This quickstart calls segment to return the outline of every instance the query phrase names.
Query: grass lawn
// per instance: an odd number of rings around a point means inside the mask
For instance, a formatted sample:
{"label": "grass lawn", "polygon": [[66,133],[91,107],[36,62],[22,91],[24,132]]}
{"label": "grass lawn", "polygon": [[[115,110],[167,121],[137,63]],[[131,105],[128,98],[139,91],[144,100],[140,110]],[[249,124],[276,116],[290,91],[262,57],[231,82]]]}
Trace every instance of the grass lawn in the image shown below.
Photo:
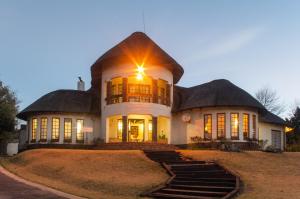
{"label": "grass lawn", "polygon": [[[105,198],[109,199],[120,198],[138,198],[138,195],[144,191],[165,182],[169,177],[162,168],[157,164],[147,159],[141,151],[115,151],[69,150],[47,149],[39,149],[24,152],[14,157],[2,159],[1,162],[8,170],[26,179],[46,185],[70,193],[91,198]],[[207,150],[182,150],[181,152],[186,156],[201,160],[216,160],[231,170],[239,174],[244,184],[243,193],[237,198],[242,199],[259,199],[300,198],[300,152],[277,154],[258,152],[247,152],[235,153]]]}
{"label": "grass lawn", "polygon": [[165,182],[168,178],[168,176],[163,168],[145,157],[141,151],[112,151],[72,150],[44,149],[37,149],[24,152],[14,157],[2,159],[1,162],[4,167],[14,173],[28,180],[36,182],[70,193],[80,196],[91,198],[120,199],[118,198],[138,198],[138,195],[144,191]]}
{"label": "grass lawn", "polygon": [[200,160],[216,160],[231,170],[232,170],[239,174],[244,184],[244,189],[242,194],[237,198],[242,199],[284,199],[282,198],[291,199],[295,199],[300,198],[300,153],[298,152],[278,154],[259,152],[247,152],[235,153],[215,151],[182,150],[182,154]]}

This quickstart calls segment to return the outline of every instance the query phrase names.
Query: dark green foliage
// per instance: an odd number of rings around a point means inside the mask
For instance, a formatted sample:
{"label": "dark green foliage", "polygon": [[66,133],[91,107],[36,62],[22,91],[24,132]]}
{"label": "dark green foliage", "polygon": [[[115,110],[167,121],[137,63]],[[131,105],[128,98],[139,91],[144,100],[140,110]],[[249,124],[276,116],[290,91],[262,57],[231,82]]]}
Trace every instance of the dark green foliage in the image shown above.
{"label": "dark green foliage", "polygon": [[14,132],[15,130],[16,123],[16,119],[15,117],[17,113],[18,107],[17,105],[18,103],[15,93],[13,91],[12,92],[8,86],[4,86],[0,80],[0,139],[3,139],[8,137],[10,133]]}
{"label": "dark green foliage", "polygon": [[293,129],[292,131],[287,133],[287,143],[290,144],[300,144],[300,108],[298,107],[297,107],[294,112],[292,116],[288,119],[287,118],[287,122],[288,126],[292,128]]}

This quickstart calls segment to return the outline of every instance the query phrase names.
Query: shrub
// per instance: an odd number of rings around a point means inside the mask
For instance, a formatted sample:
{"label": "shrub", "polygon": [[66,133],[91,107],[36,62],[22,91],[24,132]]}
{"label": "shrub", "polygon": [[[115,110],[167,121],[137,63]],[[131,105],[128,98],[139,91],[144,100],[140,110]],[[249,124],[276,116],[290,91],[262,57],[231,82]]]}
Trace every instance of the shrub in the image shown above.
{"label": "shrub", "polygon": [[203,140],[203,138],[199,136],[192,136],[194,137],[190,137],[191,141],[195,143],[201,143]]}

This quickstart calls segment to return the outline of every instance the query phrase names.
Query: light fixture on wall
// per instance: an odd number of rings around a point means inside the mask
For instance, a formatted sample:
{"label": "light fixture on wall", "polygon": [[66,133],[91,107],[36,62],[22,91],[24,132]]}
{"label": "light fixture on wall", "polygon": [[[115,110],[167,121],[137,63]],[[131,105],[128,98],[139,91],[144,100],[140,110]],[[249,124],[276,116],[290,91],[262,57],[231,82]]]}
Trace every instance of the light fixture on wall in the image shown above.
{"label": "light fixture on wall", "polygon": [[142,81],[145,74],[144,73],[144,69],[143,64],[141,65],[137,65],[137,75],[136,76],[137,80],[141,81],[141,79]]}

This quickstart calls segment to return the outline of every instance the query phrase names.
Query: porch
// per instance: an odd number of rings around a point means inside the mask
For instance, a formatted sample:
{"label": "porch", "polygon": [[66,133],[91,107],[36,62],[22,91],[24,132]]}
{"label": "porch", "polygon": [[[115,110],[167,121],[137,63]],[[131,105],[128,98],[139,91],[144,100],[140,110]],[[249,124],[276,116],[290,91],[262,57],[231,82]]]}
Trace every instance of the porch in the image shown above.
{"label": "porch", "polygon": [[131,114],[125,116],[119,115],[108,117],[106,120],[106,142],[110,143],[127,142],[133,143],[137,142],[138,143],[142,142],[151,143],[163,143],[165,144],[170,143],[170,119],[167,117],[161,116],[143,115]]}

